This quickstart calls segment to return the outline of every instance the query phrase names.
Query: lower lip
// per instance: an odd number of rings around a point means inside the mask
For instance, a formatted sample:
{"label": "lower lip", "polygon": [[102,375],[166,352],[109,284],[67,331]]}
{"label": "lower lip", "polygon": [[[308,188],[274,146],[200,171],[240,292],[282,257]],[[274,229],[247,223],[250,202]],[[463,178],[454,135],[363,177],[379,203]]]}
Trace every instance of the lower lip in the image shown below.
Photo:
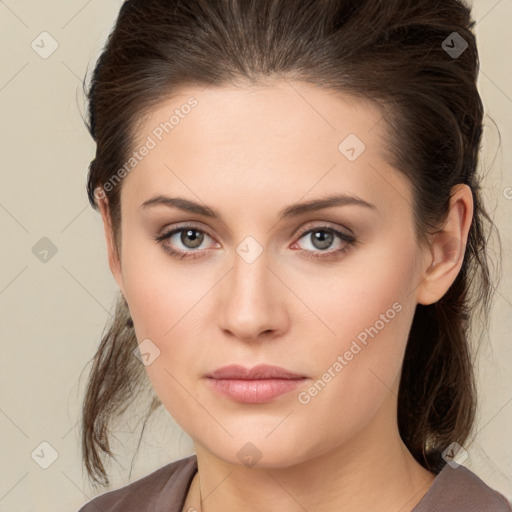
{"label": "lower lip", "polygon": [[239,402],[246,403],[263,403],[268,402],[281,395],[294,390],[305,380],[304,378],[296,379],[257,379],[251,380],[229,379],[218,379],[208,378],[207,380],[214,389],[221,394]]}

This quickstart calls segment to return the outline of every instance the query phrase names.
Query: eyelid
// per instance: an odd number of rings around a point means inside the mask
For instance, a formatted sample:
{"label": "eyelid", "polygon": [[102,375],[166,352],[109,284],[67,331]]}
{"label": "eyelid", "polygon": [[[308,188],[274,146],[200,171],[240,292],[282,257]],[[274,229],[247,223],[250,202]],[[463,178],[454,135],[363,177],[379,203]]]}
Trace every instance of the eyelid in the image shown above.
{"label": "eyelid", "polygon": [[156,239],[161,239],[169,237],[170,235],[183,230],[190,229],[195,229],[203,233],[207,234],[210,238],[215,239],[215,237],[210,234],[208,230],[202,226],[194,224],[194,221],[186,222],[176,224],[171,227],[167,227],[161,230],[161,234],[157,235]]}
{"label": "eyelid", "polygon": [[[348,227],[342,227],[349,232],[346,233],[340,230],[339,226],[333,225],[327,221],[316,221],[316,224],[300,228],[293,236],[299,238],[314,229],[331,229],[336,233],[338,233],[348,238],[355,237],[354,233]],[[206,234],[212,239],[217,240],[214,236],[209,233],[209,231],[201,226],[195,224],[194,221],[186,221],[172,226],[172,228],[164,228],[156,238],[158,240],[166,238],[177,232],[190,228],[197,229],[197,230]]]}
{"label": "eyelid", "polygon": [[[321,251],[311,251],[299,249],[302,253],[312,253],[306,257],[311,257],[321,259],[326,259],[334,255],[344,253],[352,246],[357,243],[357,239],[351,230],[345,227],[341,228],[332,225],[327,221],[316,221],[316,225],[309,225],[300,229],[298,233],[294,235],[294,241],[291,245],[296,245],[299,240],[309,233],[322,230],[331,232],[348,245],[344,249],[340,249]],[[177,233],[189,229],[193,229],[205,234],[212,239],[216,244],[220,243],[208,231],[201,226],[196,225],[193,221],[188,221],[171,226],[173,227],[166,229],[153,239],[161,244],[167,252],[180,259],[194,259],[199,257],[202,252],[208,252],[208,249],[189,250],[185,251],[176,249],[164,243]],[[341,229],[347,229],[348,233]]]}
{"label": "eyelid", "polygon": [[[339,227],[338,225],[334,225],[327,221],[316,221],[317,223],[304,228],[300,229],[295,236],[300,237],[314,229],[328,229],[347,237],[348,238],[355,238],[355,234],[349,228],[345,227]],[[342,229],[348,231],[343,233]]]}

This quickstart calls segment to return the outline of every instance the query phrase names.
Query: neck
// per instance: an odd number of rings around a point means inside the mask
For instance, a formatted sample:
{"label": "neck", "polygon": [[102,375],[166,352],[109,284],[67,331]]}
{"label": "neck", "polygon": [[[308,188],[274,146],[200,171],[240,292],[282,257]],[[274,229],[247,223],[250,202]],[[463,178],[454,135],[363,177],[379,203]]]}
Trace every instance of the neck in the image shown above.
{"label": "neck", "polygon": [[195,443],[198,466],[198,471],[187,496],[184,511],[195,510],[199,512],[233,512],[243,510],[250,512],[264,512],[278,510],[285,512],[306,510],[310,512],[332,510],[343,512],[383,510],[412,511],[427,491],[434,479],[433,475],[416,462],[401,440],[394,415],[385,426],[379,417],[353,438],[314,457],[305,457],[301,463],[288,467],[247,467],[230,464],[215,455],[199,443]]}

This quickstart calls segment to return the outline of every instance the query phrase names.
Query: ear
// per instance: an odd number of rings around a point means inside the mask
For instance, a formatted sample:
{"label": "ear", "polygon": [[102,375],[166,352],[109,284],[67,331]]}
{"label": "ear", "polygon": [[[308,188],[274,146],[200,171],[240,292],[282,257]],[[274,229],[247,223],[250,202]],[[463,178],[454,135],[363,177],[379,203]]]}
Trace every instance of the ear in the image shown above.
{"label": "ear", "polygon": [[97,203],[102,217],[107,248],[109,266],[114,278],[118,285],[123,295],[124,295],[124,286],[121,267],[120,257],[116,249],[114,239],[108,199],[104,193],[97,196]]}
{"label": "ear", "polygon": [[445,224],[440,231],[433,235],[430,246],[431,254],[426,260],[425,268],[421,276],[421,282],[417,289],[417,300],[419,304],[427,305],[437,302],[448,290],[456,278],[462,266],[468,235],[473,216],[473,197],[470,187],[464,184],[458,184],[452,187],[449,211]]}

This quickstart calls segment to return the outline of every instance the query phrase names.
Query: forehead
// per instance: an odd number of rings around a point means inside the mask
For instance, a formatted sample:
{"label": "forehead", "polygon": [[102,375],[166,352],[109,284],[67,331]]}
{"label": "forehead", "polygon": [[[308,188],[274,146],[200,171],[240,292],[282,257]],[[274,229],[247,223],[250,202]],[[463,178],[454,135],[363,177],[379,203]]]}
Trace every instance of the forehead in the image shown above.
{"label": "forehead", "polygon": [[[257,85],[211,87],[183,89],[151,109],[141,121],[135,131],[136,143],[141,143],[146,135],[152,134],[158,139],[172,139],[177,143],[190,142],[193,136],[208,136],[208,142],[228,142],[255,147],[258,142],[266,142],[269,149],[273,147],[272,138],[279,134],[284,144],[304,140],[319,142],[323,139],[326,145],[339,140],[350,133],[355,134],[375,150],[379,150],[382,142],[382,114],[376,105],[368,100],[357,98],[308,84],[282,80],[265,81]],[[195,149],[214,151],[218,146],[211,144]]]}
{"label": "forehead", "polygon": [[178,187],[201,198],[214,194],[220,199],[229,191],[252,201],[270,193],[282,192],[276,198],[295,200],[312,190],[321,193],[336,191],[371,196],[379,203],[376,193],[385,198],[387,186],[389,194],[402,196],[408,192],[397,188],[404,186],[403,178],[387,164],[384,153],[385,127],[381,112],[372,102],[302,83],[279,80],[251,86],[194,87],[182,89],[179,93],[155,106],[141,121],[134,131],[136,141],[132,149],[136,151],[145,145],[151,147],[125,179],[130,194],[141,196]]}

